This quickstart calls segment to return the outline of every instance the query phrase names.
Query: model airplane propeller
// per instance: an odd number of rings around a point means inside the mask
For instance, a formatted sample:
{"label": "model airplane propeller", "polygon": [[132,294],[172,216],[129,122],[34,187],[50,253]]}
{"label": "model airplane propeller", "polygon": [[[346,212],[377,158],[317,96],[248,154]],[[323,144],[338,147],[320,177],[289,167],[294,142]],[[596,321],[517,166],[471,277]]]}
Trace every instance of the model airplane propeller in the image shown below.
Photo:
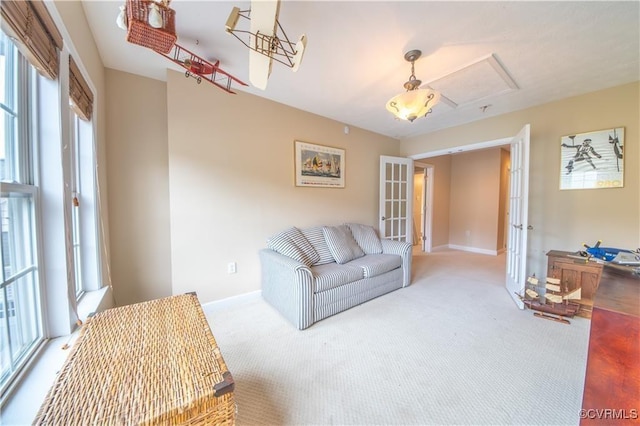
{"label": "model airplane propeller", "polygon": [[[252,0],[250,10],[241,10],[237,7],[233,8],[226,23],[226,31],[234,36],[250,49],[249,64],[249,79],[254,86],[263,90],[266,88],[271,71],[273,59],[291,68],[294,72],[298,70],[306,47],[306,37],[303,33],[295,45],[288,38],[278,20],[280,0]],[[245,30],[236,29],[240,17],[250,21],[250,30]],[[249,34],[249,41],[245,42],[238,34]]]}

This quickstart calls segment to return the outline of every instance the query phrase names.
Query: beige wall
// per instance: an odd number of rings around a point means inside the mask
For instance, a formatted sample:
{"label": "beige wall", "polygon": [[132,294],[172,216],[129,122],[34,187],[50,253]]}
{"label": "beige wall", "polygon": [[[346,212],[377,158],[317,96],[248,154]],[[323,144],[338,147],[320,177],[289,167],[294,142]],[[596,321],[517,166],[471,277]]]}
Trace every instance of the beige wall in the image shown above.
{"label": "beige wall", "polygon": [[450,183],[451,167],[451,155],[427,158],[421,162],[432,165],[434,169],[433,186],[432,237],[432,249],[442,248],[448,246],[449,242],[450,220],[450,197],[451,187]]}
{"label": "beige wall", "polygon": [[[495,117],[401,141],[401,155],[411,155],[513,136],[527,123],[531,123],[529,223],[534,229],[529,232],[528,257],[529,267],[527,273],[536,273],[539,277],[546,274],[546,252],[552,249],[577,251],[583,242],[593,242],[601,238],[606,246],[633,248],[640,246],[640,154],[639,149],[640,83],[636,82]],[[625,188],[559,191],[560,161],[560,138],[565,135],[625,126]]]}
{"label": "beige wall", "polygon": [[499,252],[506,248],[507,239],[506,241],[508,221],[509,197],[510,163],[510,152],[503,148],[500,148],[500,181],[499,196],[498,219],[498,232],[496,246]]}
{"label": "beige wall", "polygon": [[[174,294],[197,290],[201,302],[206,302],[261,289],[258,252],[272,234],[291,226],[301,227],[354,221],[377,226],[378,212],[379,155],[398,155],[400,145],[396,140],[352,127],[349,134],[344,134],[344,124],[241,92],[236,95],[230,95],[206,83],[199,85],[181,73],[169,71],[167,84],[168,102],[168,145],[170,186],[172,289]],[[346,149],[346,189],[294,187],[294,139]],[[237,274],[227,274],[228,262],[237,262]]]}
{"label": "beige wall", "polygon": [[108,140],[109,215],[111,222],[111,267],[115,301],[119,306],[171,295],[171,261],[169,207],[169,180],[167,139],[167,92],[166,83],[110,69],[106,69],[106,84],[109,89],[107,96]]}
{"label": "beige wall", "polygon": [[[108,70],[108,87],[119,97],[109,107],[121,112],[146,110],[156,123],[164,125],[160,98],[166,90],[166,133],[149,136],[144,123],[109,118],[109,191],[111,202],[113,251],[113,274],[117,297],[119,285],[123,300],[149,299],[171,293],[197,291],[203,303],[260,289],[258,252],[270,235],[286,227],[355,221],[377,225],[379,155],[407,155],[449,147],[513,136],[527,121],[532,124],[530,221],[536,229],[530,234],[530,271],[544,275],[546,250],[555,249],[577,250],[582,242],[602,238],[608,245],[636,247],[639,233],[638,212],[638,123],[638,85],[630,85],[550,104],[401,142],[355,128],[346,136],[343,124],[243,93],[231,96],[207,84],[198,85],[177,72],[169,72],[167,84]],[[561,135],[618,126],[626,126],[626,184],[624,189],[559,192],[557,185],[560,165],[559,139]],[[293,183],[293,143],[295,139],[346,148],[346,189],[297,188]],[[449,204],[451,159],[440,157],[423,160],[435,166],[433,248],[449,243]],[[148,194],[129,188],[134,178],[146,180],[144,187],[157,187]],[[612,211],[617,220],[607,220],[602,213],[602,205],[622,206]],[[148,96],[155,100],[144,107],[127,107]],[[238,274],[227,274],[227,263],[237,262]],[[582,126],[575,122],[572,111],[584,118]],[[597,111],[582,104],[606,106]]]}
{"label": "beige wall", "polygon": [[493,148],[484,150],[458,154],[452,156],[451,165],[450,225],[449,242],[450,246],[476,251],[491,253],[496,251],[496,244],[498,232],[498,224],[500,176],[500,148]]}
{"label": "beige wall", "polygon": [[423,234],[422,229],[422,209],[423,203],[422,199],[424,183],[424,168],[417,168],[414,174],[414,193],[413,210],[414,240],[413,244],[422,246],[422,242],[421,238]]}

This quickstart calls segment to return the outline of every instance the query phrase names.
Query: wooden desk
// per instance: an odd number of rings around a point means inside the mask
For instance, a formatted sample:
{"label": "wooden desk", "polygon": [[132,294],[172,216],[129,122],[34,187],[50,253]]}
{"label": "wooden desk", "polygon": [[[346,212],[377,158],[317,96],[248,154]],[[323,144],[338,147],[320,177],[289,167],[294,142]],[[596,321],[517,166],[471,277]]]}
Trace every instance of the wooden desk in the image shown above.
{"label": "wooden desk", "polygon": [[600,424],[612,425],[621,424],[640,424],[640,276],[630,267],[606,264],[603,269],[601,280],[595,297],[591,324],[588,355],[581,416],[581,425]]}
{"label": "wooden desk", "polygon": [[571,252],[552,250],[547,253],[548,259],[547,277],[560,279],[562,286],[566,286],[569,291],[581,288],[581,299],[574,301],[580,304],[580,309],[576,315],[587,318],[591,318],[594,297],[598,288],[602,272],[603,264],[584,258],[576,258],[575,253]]}

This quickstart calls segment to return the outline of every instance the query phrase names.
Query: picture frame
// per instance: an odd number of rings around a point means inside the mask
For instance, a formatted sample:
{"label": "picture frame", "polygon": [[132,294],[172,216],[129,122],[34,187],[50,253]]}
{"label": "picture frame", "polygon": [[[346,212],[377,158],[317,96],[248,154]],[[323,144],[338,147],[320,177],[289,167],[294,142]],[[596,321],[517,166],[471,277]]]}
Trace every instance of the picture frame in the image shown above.
{"label": "picture frame", "polygon": [[305,187],[345,188],[345,167],[346,161],[344,149],[305,142],[296,140],[294,143],[295,183],[296,186]]}
{"label": "picture frame", "polygon": [[560,190],[587,189],[619,188],[624,186],[624,127],[609,129],[565,136],[561,137],[560,149],[561,153],[560,180]]}

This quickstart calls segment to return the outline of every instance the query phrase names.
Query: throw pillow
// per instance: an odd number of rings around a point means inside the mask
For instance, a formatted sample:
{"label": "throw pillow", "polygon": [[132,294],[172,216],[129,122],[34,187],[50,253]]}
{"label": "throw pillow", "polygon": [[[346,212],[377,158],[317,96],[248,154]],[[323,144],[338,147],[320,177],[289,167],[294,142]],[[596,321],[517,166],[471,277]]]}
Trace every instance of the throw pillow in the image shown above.
{"label": "throw pillow", "polygon": [[311,266],[317,262],[320,258],[318,254],[298,228],[292,227],[268,239],[267,244],[268,248],[293,259],[308,266]]}
{"label": "throw pillow", "polygon": [[353,237],[348,227],[344,225],[333,227],[323,227],[323,232],[328,246],[336,262],[340,264],[346,263],[354,259],[364,256],[364,253]]}
{"label": "throw pillow", "polygon": [[321,265],[335,262],[335,261],[327,244],[324,236],[322,226],[316,226],[316,227],[301,229],[301,231],[306,238],[318,254],[320,258],[314,265]]}
{"label": "throw pillow", "polygon": [[381,254],[383,250],[381,242],[375,229],[371,226],[352,223],[345,224],[348,226],[355,240],[365,254]]}

